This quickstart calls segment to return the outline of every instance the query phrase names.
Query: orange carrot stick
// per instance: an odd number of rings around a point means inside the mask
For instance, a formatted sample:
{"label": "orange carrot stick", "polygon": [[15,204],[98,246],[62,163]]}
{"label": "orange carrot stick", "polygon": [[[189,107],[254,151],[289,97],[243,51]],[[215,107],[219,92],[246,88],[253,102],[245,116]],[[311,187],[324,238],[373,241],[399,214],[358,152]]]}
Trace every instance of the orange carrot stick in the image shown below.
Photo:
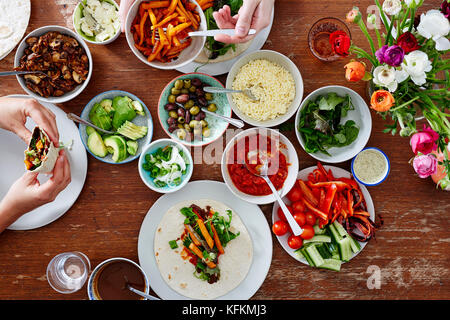
{"label": "orange carrot stick", "polygon": [[[202,259],[203,259],[203,254],[199,248],[192,242],[191,242],[189,246],[189,249],[193,251],[196,255]],[[215,264],[211,261],[210,260],[207,264],[209,268],[213,269],[216,268],[216,264]]]}

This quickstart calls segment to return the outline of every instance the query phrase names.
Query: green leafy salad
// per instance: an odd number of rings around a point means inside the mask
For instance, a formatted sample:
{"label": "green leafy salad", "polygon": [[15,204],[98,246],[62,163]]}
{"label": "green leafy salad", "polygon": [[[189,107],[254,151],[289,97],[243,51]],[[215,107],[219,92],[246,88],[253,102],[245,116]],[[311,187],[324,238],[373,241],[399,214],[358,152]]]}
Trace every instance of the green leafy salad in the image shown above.
{"label": "green leafy salad", "polygon": [[298,129],[304,141],[305,149],[308,153],[322,152],[329,155],[328,149],[332,147],[342,147],[350,144],[355,141],[359,133],[359,129],[353,120],[348,120],[342,124],[341,119],[347,116],[348,112],[355,109],[349,95],[342,97],[333,92],[323,96],[319,96],[314,100],[310,100],[306,106],[301,111]]}
{"label": "green leafy salad", "polygon": [[[207,28],[209,30],[219,29],[213,16],[213,12],[221,9],[224,5],[228,5],[230,7],[231,15],[232,16],[236,15],[243,3],[243,0],[215,0],[213,6],[205,10],[204,13],[206,18]],[[214,40],[214,37],[207,37],[205,47],[211,52],[209,58],[211,60],[215,59],[219,56],[225,55],[230,49],[234,51],[236,50],[235,44],[227,44]]]}

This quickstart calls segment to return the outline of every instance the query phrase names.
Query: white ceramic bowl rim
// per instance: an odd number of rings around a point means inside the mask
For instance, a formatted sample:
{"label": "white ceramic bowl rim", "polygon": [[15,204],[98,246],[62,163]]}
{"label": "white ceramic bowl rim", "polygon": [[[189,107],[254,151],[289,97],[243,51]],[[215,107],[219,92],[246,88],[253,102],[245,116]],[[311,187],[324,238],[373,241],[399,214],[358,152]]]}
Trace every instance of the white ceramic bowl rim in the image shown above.
{"label": "white ceramic bowl rim", "polygon": [[88,75],[85,81],[73,90],[59,97],[43,97],[33,92],[26,87],[25,82],[21,76],[15,75],[20,85],[25,92],[37,100],[44,101],[50,103],[62,103],[71,100],[80,94],[87,86],[91,78],[93,71],[93,59],[89,48],[83,38],[75,32],[66,27],[55,25],[48,25],[35,29],[23,38],[17,49],[14,60],[14,67],[18,67],[20,59],[23,55],[23,51],[27,45],[25,41],[30,37],[34,36],[38,37],[52,31],[56,31],[71,36],[77,40],[84,49],[89,61],[89,70]]}
{"label": "white ceramic bowl rim", "polygon": [[[237,69],[243,66],[242,61],[251,61],[257,59],[264,59],[272,61],[271,57],[277,56],[291,67],[286,69],[294,78],[296,94],[288,109],[285,114],[281,115],[277,118],[264,121],[259,121],[251,118],[241,111],[239,109],[234,102],[231,94],[227,94],[228,101],[234,113],[243,121],[251,125],[259,127],[274,127],[290,119],[297,111],[302,101],[304,93],[304,85],[302,76],[296,64],[291,59],[279,52],[272,50],[259,50],[244,54],[234,63],[229,72],[226,79],[226,88],[232,88],[232,84],[235,76],[239,70]],[[251,58],[254,56],[258,56],[260,55],[265,55],[258,58]]]}
{"label": "white ceramic bowl rim", "polygon": [[[179,142],[173,139],[166,138],[162,138],[154,141],[144,147],[138,161],[138,169],[141,179],[145,184],[148,187],[152,190],[161,193],[172,193],[179,190],[185,186],[189,181],[192,175],[194,166],[192,157],[191,153],[188,148]],[[145,156],[148,152],[148,150],[158,144],[175,145],[180,148],[188,159],[189,168],[182,182],[177,186],[165,190],[156,187],[150,184],[144,179],[143,174],[144,174],[142,166]]]}
{"label": "white ceramic bowl rim", "polygon": [[117,261],[125,261],[131,263],[137,267],[141,272],[144,277],[145,283],[145,293],[149,294],[150,289],[150,285],[146,274],[142,267],[137,263],[132,260],[126,258],[120,257],[114,257],[103,261],[95,267],[89,277],[88,283],[87,286],[88,296],[90,300],[100,300],[98,299],[100,298],[95,295],[95,291],[93,289],[93,285],[94,279],[102,267],[112,262]]}
{"label": "white ceramic bowl rim", "polygon": [[[122,22],[121,21],[117,31],[113,36],[108,39],[104,41],[99,42],[90,40],[85,37],[79,33],[76,25],[75,24],[75,15],[78,9],[78,8],[81,4],[81,2],[76,5],[76,6],[73,12],[72,17],[72,21],[75,32],[83,38],[86,42],[94,44],[108,44],[112,42],[118,38],[121,33],[121,26]],[[112,2],[117,9],[118,10],[119,10],[119,6],[115,0],[99,0],[101,1]],[[120,22],[120,18],[119,16],[119,20]]]}

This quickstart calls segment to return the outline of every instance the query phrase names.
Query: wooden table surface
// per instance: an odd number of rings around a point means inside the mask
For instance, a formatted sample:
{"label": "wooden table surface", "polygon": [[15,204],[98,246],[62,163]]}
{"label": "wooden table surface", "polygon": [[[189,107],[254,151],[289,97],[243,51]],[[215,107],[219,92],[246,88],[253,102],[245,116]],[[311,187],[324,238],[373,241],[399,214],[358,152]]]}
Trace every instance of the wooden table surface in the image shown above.
{"label": "wooden table surface", "polygon": [[[312,268],[297,262],[286,253],[274,236],[272,264],[266,279],[253,299],[450,299],[449,253],[450,248],[449,215],[450,209],[449,194],[436,189],[431,180],[418,178],[408,162],[412,155],[408,139],[382,133],[385,124],[378,115],[372,112],[373,123],[372,134],[367,146],[383,148],[390,159],[392,168],[388,179],[379,186],[369,188],[377,214],[383,217],[385,223],[361,254],[343,266],[340,273]],[[86,287],[76,293],[68,295],[59,294],[48,285],[45,274],[48,262],[57,254],[68,251],[82,251],[89,257],[93,267],[108,258],[122,256],[138,262],[137,243],[140,226],[148,210],[161,195],[148,189],[139,178],[136,161],[121,166],[105,164],[88,155],[88,172],[84,187],[78,199],[71,209],[57,221],[35,230],[23,231],[7,230],[0,235],[0,299],[87,299]],[[344,18],[346,13],[356,4],[366,17],[366,8],[374,2],[367,0],[340,0],[328,1],[306,0],[276,0],[273,28],[264,48],[278,51],[292,59],[302,73],[306,95],[320,87],[333,84],[348,86],[360,94],[368,101],[364,83],[346,83],[343,67],[349,58],[324,65],[311,56],[307,46],[307,31],[318,18],[329,16]],[[148,105],[154,120],[154,139],[166,137],[157,119],[157,102],[162,88],[180,72],[153,69],[139,61],[128,47],[125,36],[121,35],[114,43],[105,46],[89,44],[94,61],[94,73],[86,89],[75,100],[59,105],[64,111],[79,114],[92,97],[107,90],[120,89],[136,94]],[[60,25],[72,28],[71,15],[78,0],[32,0],[31,19],[26,33],[44,25]],[[222,180],[220,164],[210,165],[195,165],[192,180]],[[301,169],[314,165],[316,161],[303,151],[292,130],[284,133],[290,138],[297,150]],[[14,76],[0,79],[0,95],[24,93]],[[381,272],[381,289],[368,289],[369,266],[377,266]],[[356,25],[351,25],[352,38],[360,46],[367,48],[366,42]],[[14,50],[0,64],[0,72],[13,69]],[[439,0],[427,1],[421,10],[428,10],[441,4]],[[272,204],[260,207],[270,223]],[[350,161],[337,165],[349,171]],[[226,74],[218,77],[224,83]]]}

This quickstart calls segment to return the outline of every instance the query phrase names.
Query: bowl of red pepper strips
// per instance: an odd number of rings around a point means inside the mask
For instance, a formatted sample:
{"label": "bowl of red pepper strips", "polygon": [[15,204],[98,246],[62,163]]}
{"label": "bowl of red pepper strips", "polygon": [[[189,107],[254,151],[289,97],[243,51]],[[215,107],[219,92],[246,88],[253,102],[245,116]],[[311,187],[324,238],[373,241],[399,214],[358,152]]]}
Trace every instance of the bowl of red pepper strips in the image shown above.
{"label": "bowl of red pepper strips", "polygon": [[[299,225],[309,231],[300,236],[302,240],[311,239],[314,235],[314,225],[321,229],[337,220],[351,236],[361,244],[361,251],[370,239],[375,237],[375,231],[380,225],[375,222],[375,211],[372,199],[366,187],[355,180],[349,172],[341,168],[332,166],[323,166],[319,161],[316,167],[311,167],[301,170],[298,174],[296,183],[283,200]],[[289,245],[289,238],[291,234],[288,226],[284,234],[276,234],[278,239],[285,250],[295,259],[303,262]],[[272,213],[272,220],[275,226],[284,217],[279,212],[279,206],[275,203]],[[277,226],[278,230],[273,230],[278,232],[281,227]]]}
{"label": "bowl of red pepper strips", "polygon": [[202,10],[196,1],[192,0],[168,0],[154,1],[136,0],[131,7],[127,15],[125,27],[126,38],[129,46],[132,51],[141,61],[150,66],[160,69],[177,69],[193,61],[202,52],[207,37],[189,37],[188,33],[192,31],[199,31],[206,30],[206,19]]}

